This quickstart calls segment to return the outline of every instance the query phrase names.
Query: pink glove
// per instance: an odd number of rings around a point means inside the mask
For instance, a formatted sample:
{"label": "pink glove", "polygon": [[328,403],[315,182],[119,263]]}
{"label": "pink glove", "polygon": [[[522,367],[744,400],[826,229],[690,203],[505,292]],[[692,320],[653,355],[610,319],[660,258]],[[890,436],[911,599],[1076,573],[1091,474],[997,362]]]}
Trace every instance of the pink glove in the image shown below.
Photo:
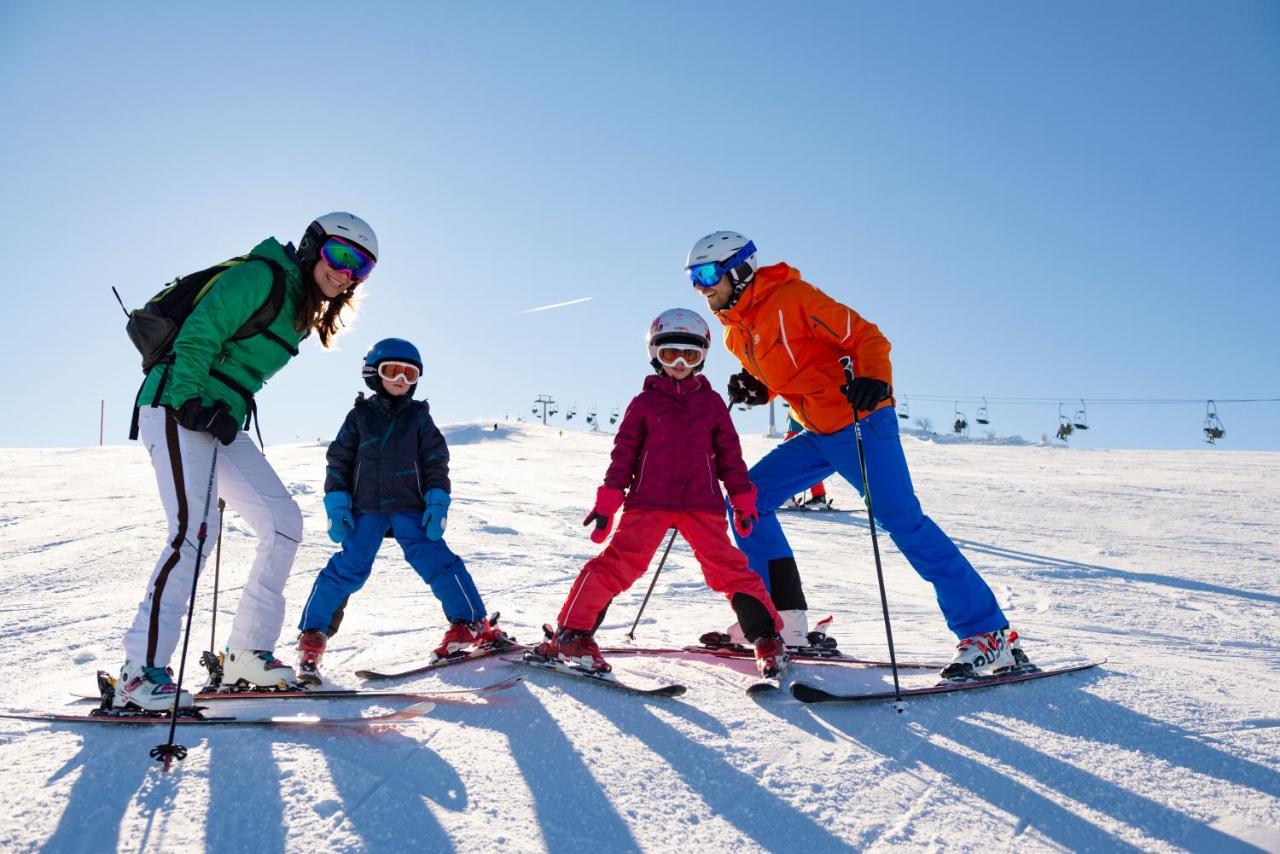
{"label": "pink glove", "polygon": [[733,525],[739,536],[746,537],[750,535],[754,524],[759,518],[757,507],[757,489],[753,484],[749,491],[743,492],[730,496],[730,503],[733,509]]}
{"label": "pink glove", "polygon": [[613,516],[624,502],[624,494],[622,490],[602,485],[597,491],[596,501],[593,509],[583,521],[584,527],[595,522],[595,527],[589,536],[594,543],[603,543],[607,537],[613,525]]}

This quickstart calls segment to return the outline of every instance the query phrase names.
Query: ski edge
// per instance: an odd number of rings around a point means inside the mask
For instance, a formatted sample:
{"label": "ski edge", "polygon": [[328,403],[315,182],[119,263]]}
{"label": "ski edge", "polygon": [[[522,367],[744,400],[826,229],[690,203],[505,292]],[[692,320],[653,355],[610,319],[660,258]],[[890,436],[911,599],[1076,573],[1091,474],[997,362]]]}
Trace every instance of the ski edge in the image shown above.
{"label": "ski edge", "polygon": [[588,671],[572,668],[566,665],[557,665],[552,662],[537,662],[522,658],[502,657],[503,661],[538,670],[581,679],[592,683],[604,685],[625,692],[643,696],[675,698],[686,693],[688,687],[677,683],[667,683],[651,688],[646,688],[619,680],[595,675]]}
{"label": "ski edge", "polygon": [[[932,686],[900,690],[902,698],[946,694],[1006,684],[1012,684],[1052,676],[1083,671],[1106,663],[1106,658],[1098,660],[1023,673],[987,677],[958,683],[942,683]],[[848,694],[835,693],[802,681],[795,681],[790,687],[790,692],[795,699],[807,704],[895,700],[898,696],[892,691],[882,691]]]}

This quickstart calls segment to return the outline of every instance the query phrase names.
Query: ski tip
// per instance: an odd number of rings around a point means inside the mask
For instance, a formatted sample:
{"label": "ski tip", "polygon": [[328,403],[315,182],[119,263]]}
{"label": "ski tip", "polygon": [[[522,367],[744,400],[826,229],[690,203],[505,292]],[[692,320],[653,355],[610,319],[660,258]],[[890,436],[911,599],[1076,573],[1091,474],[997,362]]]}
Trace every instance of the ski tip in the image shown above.
{"label": "ski tip", "polygon": [[753,696],[760,695],[768,695],[776,693],[780,690],[780,684],[772,681],[759,681],[747,687],[746,693]]}

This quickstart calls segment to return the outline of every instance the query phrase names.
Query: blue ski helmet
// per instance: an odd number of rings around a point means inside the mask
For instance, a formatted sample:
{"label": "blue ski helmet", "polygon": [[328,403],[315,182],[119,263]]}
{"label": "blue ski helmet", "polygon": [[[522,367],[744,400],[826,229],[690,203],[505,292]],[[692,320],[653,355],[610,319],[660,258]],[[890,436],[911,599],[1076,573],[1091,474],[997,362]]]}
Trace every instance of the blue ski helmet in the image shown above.
{"label": "blue ski helmet", "polygon": [[[416,365],[421,373],[423,366],[418,349],[407,340],[396,338],[386,338],[375,343],[366,354],[363,361],[362,374],[367,386],[375,392],[383,392],[383,387],[378,374],[378,365],[385,361],[403,361]],[[417,388],[417,383],[411,387],[406,396],[412,396]]]}

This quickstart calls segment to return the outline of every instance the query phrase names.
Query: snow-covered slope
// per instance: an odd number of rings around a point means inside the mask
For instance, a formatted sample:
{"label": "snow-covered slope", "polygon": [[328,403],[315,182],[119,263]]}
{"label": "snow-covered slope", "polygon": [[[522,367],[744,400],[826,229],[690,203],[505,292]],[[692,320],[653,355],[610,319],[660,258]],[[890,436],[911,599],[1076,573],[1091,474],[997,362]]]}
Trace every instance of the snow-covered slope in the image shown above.
{"label": "snow-covered slope", "polygon": [[[1024,685],[915,701],[899,716],[887,705],[806,707],[784,696],[755,701],[742,693],[753,668],[694,657],[618,657],[618,672],[678,679],[691,689],[679,700],[645,701],[538,672],[486,704],[440,707],[424,720],[380,731],[181,731],[191,755],[167,776],[146,755],[166,735],[160,728],[112,730],[0,720],[0,849],[271,850],[761,850],[818,852],[855,848],[1280,850],[1280,454],[1220,452],[1112,452],[1026,446],[940,444],[904,439],[922,503],[990,580],[1035,661],[1108,657],[1103,669]],[[119,667],[119,642],[163,539],[163,521],[145,454],[129,447],[0,451],[0,708],[62,709],[73,689],[91,689],[94,669]],[[522,425],[466,424],[450,428],[455,483],[448,541],[467,561],[488,604],[520,640],[533,640],[556,613],[582,562],[597,551],[580,525],[606,464],[611,437]],[[389,541],[326,655],[327,675],[354,687],[354,669],[420,662],[444,629],[435,601]],[[786,517],[813,610],[836,615],[833,632],[849,652],[884,657],[883,628],[864,513]],[[680,645],[733,620],[724,601],[706,589],[686,547],[677,542],[636,635],[640,645]],[[290,623],[329,553],[321,504],[323,444],[267,451],[306,514],[307,535],[289,584]],[[900,658],[947,659],[952,642],[925,586],[883,537],[887,582]],[[228,513],[223,541],[217,634],[225,639],[252,545],[238,517]],[[482,684],[510,668],[490,659],[399,684],[406,688]],[[599,636],[604,644],[622,644],[649,576],[616,601]],[[213,565],[199,590],[192,650],[209,646]],[[824,668],[828,683],[851,688],[882,680],[884,674]],[[353,713],[369,704],[330,700],[310,709]],[[768,451],[769,439],[744,439],[749,462]],[[857,507],[853,490],[841,483],[831,490],[839,505]]]}

